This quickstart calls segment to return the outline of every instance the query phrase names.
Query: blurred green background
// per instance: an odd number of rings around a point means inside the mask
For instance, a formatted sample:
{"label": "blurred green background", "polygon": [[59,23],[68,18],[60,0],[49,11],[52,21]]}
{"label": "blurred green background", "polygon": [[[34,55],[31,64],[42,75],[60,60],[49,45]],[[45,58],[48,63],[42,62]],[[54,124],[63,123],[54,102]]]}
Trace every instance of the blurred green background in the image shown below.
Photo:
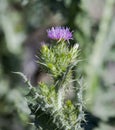
{"label": "blurred green background", "polygon": [[27,75],[28,79],[35,85],[42,80],[49,80],[47,76],[43,73],[41,71],[39,67],[36,63],[36,59],[35,55],[39,55],[40,42],[44,41],[48,42],[46,34],[46,29],[52,26],[68,26],[73,32],[75,41],[71,41],[71,45],[75,42],[80,43],[80,54],[79,58],[81,61],[77,69],[78,75],[83,76],[84,98],[84,103],[86,114],[86,123],[83,123],[82,126],[84,130],[115,130],[115,0],[49,0],[0,0],[0,130],[33,130],[32,121],[32,116],[29,116],[30,112],[27,106],[25,97],[26,91],[26,87],[22,80],[16,75],[11,72],[20,71]]}

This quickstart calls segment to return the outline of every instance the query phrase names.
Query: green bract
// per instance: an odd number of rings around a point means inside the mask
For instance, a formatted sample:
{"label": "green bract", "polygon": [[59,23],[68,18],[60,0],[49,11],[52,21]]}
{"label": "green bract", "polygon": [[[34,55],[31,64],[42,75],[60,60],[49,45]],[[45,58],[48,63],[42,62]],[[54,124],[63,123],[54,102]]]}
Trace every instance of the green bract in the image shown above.
{"label": "green bract", "polygon": [[44,45],[42,46],[41,53],[41,64],[44,64],[53,76],[56,78],[59,76],[61,76],[65,71],[66,73],[67,68],[70,66],[72,66],[76,65],[76,59],[78,55],[78,48],[72,47],[69,49],[66,43],[62,42],[64,43],[59,43],[48,48],[48,46]]}

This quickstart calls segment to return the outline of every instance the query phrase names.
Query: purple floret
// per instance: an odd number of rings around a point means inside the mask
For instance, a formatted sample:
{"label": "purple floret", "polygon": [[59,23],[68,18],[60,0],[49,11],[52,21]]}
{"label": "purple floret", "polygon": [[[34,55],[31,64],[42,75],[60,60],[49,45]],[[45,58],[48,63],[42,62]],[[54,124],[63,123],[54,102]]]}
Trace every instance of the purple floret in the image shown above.
{"label": "purple floret", "polygon": [[63,40],[67,40],[67,41],[71,39],[72,39],[72,32],[70,32],[69,28],[65,27],[67,28],[61,27],[52,27],[52,28],[47,30],[48,37],[55,40],[60,40],[58,41]]}

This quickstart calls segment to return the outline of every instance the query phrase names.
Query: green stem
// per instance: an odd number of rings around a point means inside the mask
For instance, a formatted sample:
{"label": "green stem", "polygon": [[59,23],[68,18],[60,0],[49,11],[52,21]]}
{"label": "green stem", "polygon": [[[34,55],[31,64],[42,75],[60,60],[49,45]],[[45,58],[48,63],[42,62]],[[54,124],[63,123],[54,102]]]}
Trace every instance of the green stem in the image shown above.
{"label": "green stem", "polygon": [[63,98],[64,92],[62,86],[60,89],[59,87],[58,94],[58,110],[60,110],[63,106]]}
{"label": "green stem", "polygon": [[108,33],[110,22],[112,18],[112,13],[114,6],[115,1],[113,0],[106,0],[105,6],[102,18],[99,29],[99,31],[96,38],[93,50],[93,52],[90,58],[89,64],[86,71],[87,75],[88,91],[87,89],[86,98],[88,98],[90,101],[90,105],[87,105],[91,107],[93,104],[96,91],[97,90],[99,85],[98,84],[98,77],[100,73],[100,69],[102,65],[104,59],[103,58],[103,53],[105,46],[106,48],[105,44],[106,38]]}
{"label": "green stem", "polygon": [[63,105],[64,97],[64,93],[65,95],[64,91],[64,87],[63,86],[67,76],[69,72],[72,68],[74,66],[68,66],[66,72],[65,71],[61,79],[61,81],[59,78],[59,82],[56,86],[56,90],[58,93],[58,109],[61,109]]}

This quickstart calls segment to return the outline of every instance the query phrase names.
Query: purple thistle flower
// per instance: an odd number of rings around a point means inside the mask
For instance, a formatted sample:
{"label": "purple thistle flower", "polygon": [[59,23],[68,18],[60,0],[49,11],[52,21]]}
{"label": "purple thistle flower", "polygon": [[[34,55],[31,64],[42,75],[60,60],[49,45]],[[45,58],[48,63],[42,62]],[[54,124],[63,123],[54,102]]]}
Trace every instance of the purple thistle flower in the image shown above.
{"label": "purple thistle flower", "polygon": [[67,41],[71,39],[72,39],[72,32],[70,32],[69,28],[65,27],[67,28],[61,27],[52,27],[52,28],[47,30],[48,37],[52,39],[61,41],[62,40],[67,40]]}

